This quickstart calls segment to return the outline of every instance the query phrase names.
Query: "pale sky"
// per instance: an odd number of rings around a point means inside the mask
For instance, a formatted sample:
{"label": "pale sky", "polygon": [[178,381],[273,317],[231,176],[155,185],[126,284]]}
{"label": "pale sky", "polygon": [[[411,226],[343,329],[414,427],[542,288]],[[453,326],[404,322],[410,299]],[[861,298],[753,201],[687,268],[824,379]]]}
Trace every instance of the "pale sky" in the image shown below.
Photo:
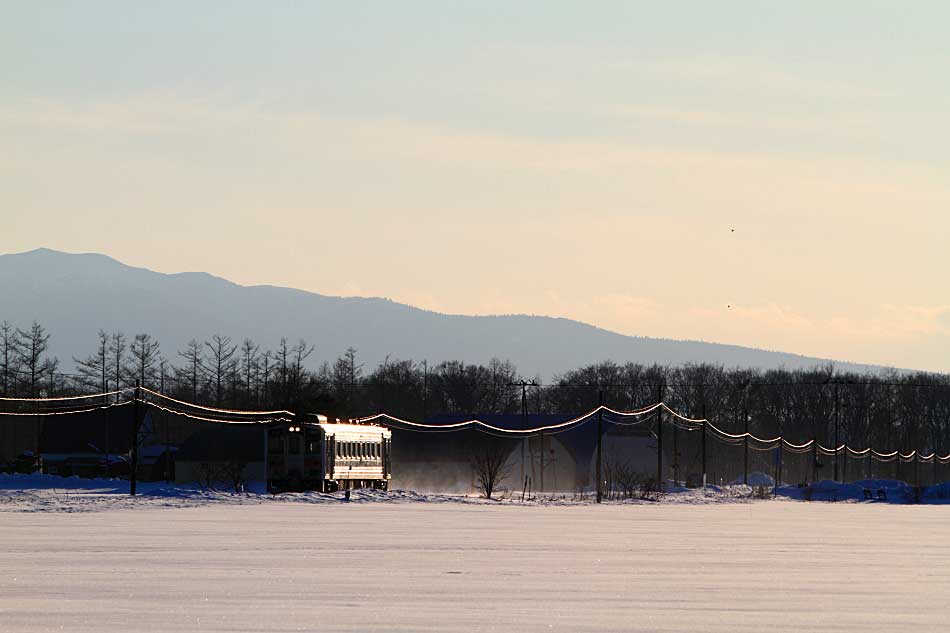
{"label": "pale sky", "polygon": [[383,296],[437,311],[472,314],[525,313],[571,317],[626,334],[730,343],[863,362],[950,372],[950,38],[950,3],[942,2],[545,2],[161,2],[4,2],[0,38],[0,253],[43,247],[108,254],[126,263],[166,272],[202,270],[245,284],[269,283],[336,295]]}

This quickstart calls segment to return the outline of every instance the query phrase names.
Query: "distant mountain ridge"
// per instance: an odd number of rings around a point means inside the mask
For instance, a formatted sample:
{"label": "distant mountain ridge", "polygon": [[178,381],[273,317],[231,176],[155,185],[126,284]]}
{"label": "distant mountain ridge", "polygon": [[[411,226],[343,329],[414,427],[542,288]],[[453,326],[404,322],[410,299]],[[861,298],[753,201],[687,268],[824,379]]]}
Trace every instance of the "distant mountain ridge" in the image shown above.
{"label": "distant mountain ridge", "polygon": [[[237,344],[245,337],[272,349],[283,335],[292,341],[303,338],[316,345],[315,360],[333,360],[352,345],[368,371],[387,358],[439,361],[455,359],[467,362],[487,362],[492,356],[513,361],[523,375],[541,374],[544,378],[594,362],[605,361],[674,364],[709,362],[728,366],[801,369],[830,361],[793,354],[723,344],[626,336],[569,319],[528,315],[468,316],[436,313],[380,298],[336,297],[270,285],[242,286],[207,273],[193,272],[166,274],[129,266],[101,254],[70,254],[43,248],[23,253],[0,255],[0,318],[26,328],[35,318],[52,334],[50,351],[69,369],[73,358],[92,354],[98,330],[149,333],[160,341],[164,355],[177,364],[177,353],[191,337],[202,341],[217,332],[231,336]],[[835,362],[841,370],[878,371],[877,366]]]}

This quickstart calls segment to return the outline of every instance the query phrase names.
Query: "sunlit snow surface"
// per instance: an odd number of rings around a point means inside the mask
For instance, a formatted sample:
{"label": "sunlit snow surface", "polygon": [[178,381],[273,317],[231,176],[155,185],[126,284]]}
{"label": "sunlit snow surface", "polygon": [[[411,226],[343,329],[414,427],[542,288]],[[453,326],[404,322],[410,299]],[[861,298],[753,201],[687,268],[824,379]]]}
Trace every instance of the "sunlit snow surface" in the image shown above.
{"label": "sunlit snow surface", "polygon": [[145,494],[133,500],[122,495],[126,482],[68,480],[0,477],[0,631],[512,631],[944,631],[950,619],[950,506],[887,503],[809,503],[784,499],[756,501],[732,493],[677,493],[661,503],[612,503],[599,506],[569,499],[526,503],[404,493],[354,493],[351,504],[331,495],[243,496],[144,485]]}

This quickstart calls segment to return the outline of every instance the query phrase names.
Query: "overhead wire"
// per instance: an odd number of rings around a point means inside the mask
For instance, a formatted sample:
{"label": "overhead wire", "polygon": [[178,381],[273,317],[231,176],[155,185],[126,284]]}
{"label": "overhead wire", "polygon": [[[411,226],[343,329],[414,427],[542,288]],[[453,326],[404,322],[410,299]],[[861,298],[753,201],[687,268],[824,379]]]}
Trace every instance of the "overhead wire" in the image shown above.
{"label": "overhead wire", "polygon": [[28,398],[24,397],[0,397],[0,401],[7,402],[14,402],[35,403],[50,402],[73,401],[107,397],[124,393],[133,390],[133,388],[125,388],[117,390],[86,395],[51,397]]}
{"label": "overhead wire", "polygon": [[8,416],[19,417],[33,417],[56,416],[73,415],[124,406],[130,404],[135,400],[130,400],[82,409],[66,411],[51,411],[29,412],[0,412],[0,418]]}
{"label": "overhead wire", "polygon": [[[679,413],[662,401],[626,412],[602,404],[587,412],[563,422],[522,429],[512,429],[493,425],[477,418],[449,424],[427,424],[404,419],[384,412],[355,419],[358,424],[383,421],[405,430],[423,430],[431,432],[449,432],[471,429],[501,437],[522,437],[540,433],[555,434],[570,431],[589,422],[599,413],[606,413],[605,423],[617,426],[636,426],[655,420],[658,409],[669,413],[673,427],[687,432],[704,429],[712,432],[707,435],[725,446],[742,446],[749,442],[757,442],[761,446],[749,445],[750,449],[761,452],[772,451],[779,447],[793,454],[802,454],[813,451],[826,456],[836,456],[840,451],[862,458],[866,456],[884,464],[896,460],[950,463],[950,453],[940,456],[933,451],[927,455],[920,455],[917,449],[905,454],[896,450],[888,453],[881,453],[870,448],[856,450],[843,443],[836,448],[825,447],[813,439],[801,444],[794,444],[783,437],[761,438],[749,432],[735,434],[726,432],[705,418],[693,418]],[[168,413],[200,421],[229,424],[254,424],[291,421],[295,414],[287,410],[247,410],[212,407],[185,401],[145,387],[140,387],[141,393],[152,396],[138,399],[146,405]],[[75,396],[32,398],[1,397],[0,402],[37,403],[48,404],[42,411],[14,411],[0,412],[0,416],[33,417],[72,415],[125,406],[135,401],[135,397],[119,402],[83,408],[56,409],[75,406],[67,403],[123,395],[135,389],[124,388],[111,391]],[[179,405],[184,409],[159,404],[151,398],[155,398]],[[198,415],[188,409],[207,412],[207,415]],[[635,421],[618,420],[613,418],[639,418]]]}
{"label": "overhead wire", "polygon": [[292,422],[292,418],[270,418],[250,420],[211,418],[196,415],[163,406],[151,401],[141,401],[147,406],[153,407],[162,411],[196,420],[210,422],[225,424],[234,424],[249,425],[266,424],[274,422]]}
{"label": "overhead wire", "polygon": [[285,415],[294,416],[297,415],[291,411],[283,410],[257,411],[219,408],[200,405],[177,399],[145,387],[140,387],[142,392],[179,404],[189,407],[199,409],[206,411],[238,415],[277,415],[281,414]]}

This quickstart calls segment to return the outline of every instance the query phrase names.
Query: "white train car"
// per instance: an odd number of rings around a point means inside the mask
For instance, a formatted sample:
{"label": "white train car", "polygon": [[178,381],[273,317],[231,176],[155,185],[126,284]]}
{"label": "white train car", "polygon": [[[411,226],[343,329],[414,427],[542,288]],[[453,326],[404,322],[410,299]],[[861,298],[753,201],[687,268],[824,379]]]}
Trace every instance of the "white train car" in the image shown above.
{"label": "white train car", "polygon": [[295,421],[272,425],[267,431],[265,452],[266,456],[267,489],[272,492],[315,490],[328,492],[340,489],[363,488],[387,489],[391,474],[391,449],[392,435],[389,429],[376,425],[327,422],[325,416],[314,416],[316,421]]}

